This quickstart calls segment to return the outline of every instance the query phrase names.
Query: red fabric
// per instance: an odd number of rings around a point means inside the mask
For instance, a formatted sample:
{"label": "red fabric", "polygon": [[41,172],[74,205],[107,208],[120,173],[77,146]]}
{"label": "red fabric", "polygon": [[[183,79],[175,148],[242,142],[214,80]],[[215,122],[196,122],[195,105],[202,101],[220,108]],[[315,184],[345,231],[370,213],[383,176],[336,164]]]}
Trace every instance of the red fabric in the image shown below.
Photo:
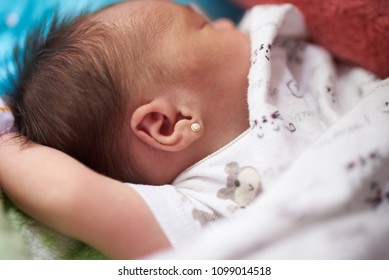
{"label": "red fabric", "polygon": [[248,8],[258,4],[270,4],[291,3],[297,6],[301,10],[305,17],[310,34],[313,41],[329,50],[336,57],[341,60],[357,64],[383,78],[389,77],[389,0],[328,0],[324,1],[318,0],[231,0],[243,7]]}

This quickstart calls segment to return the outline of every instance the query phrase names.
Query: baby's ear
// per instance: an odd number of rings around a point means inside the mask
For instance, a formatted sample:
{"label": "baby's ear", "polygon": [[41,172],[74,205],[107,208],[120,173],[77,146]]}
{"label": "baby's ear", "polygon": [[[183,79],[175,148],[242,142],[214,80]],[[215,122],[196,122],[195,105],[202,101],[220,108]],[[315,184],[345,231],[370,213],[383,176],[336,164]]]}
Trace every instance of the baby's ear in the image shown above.
{"label": "baby's ear", "polygon": [[173,103],[166,98],[160,97],[150,102],[140,106],[134,112],[131,118],[131,129],[136,136],[151,147],[161,150],[173,152],[182,151],[192,143],[201,137],[203,133],[203,124],[195,110],[186,106],[182,106]]}

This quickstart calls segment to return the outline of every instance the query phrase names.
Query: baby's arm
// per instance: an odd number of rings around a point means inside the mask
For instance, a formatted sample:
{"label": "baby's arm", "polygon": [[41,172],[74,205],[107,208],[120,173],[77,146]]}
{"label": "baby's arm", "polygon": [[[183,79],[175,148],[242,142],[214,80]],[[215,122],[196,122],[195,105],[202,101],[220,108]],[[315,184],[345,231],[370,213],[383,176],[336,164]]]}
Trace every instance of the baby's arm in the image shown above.
{"label": "baby's arm", "polygon": [[140,196],[130,188],[122,183],[106,177],[94,172],[72,158],[61,152],[53,149],[32,143],[23,144],[16,138],[8,135],[0,139],[0,185],[8,197],[21,209],[31,216],[57,231],[83,241],[110,257],[116,259],[138,258],[154,251],[168,247],[169,243],[149,209]]}

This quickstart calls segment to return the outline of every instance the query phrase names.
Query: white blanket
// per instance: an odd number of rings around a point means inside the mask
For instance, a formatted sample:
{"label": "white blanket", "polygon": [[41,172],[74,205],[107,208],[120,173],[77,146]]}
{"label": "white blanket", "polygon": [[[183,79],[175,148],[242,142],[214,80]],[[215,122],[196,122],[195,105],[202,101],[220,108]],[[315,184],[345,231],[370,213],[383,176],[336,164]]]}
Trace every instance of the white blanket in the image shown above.
{"label": "white blanket", "polygon": [[[249,76],[249,106],[269,112],[270,108],[282,113],[284,123],[291,131],[307,119],[315,117],[321,121],[316,128],[306,122],[299,126],[304,128],[307,133],[303,146],[290,143],[291,148],[303,149],[286,169],[278,172],[272,187],[267,190],[251,205],[233,218],[214,224],[179,248],[149,257],[160,259],[260,259],[356,259],[389,258],[389,79],[381,81],[363,70],[334,64],[329,54],[321,48],[305,43],[307,35],[301,14],[291,5],[256,7],[243,19],[242,28],[250,33],[252,42],[252,65]],[[274,139],[270,150],[263,149],[264,157],[273,157],[275,162],[284,157],[292,137],[280,139]],[[252,125],[258,127],[258,137],[264,137],[267,128],[259,126],[252,117],[257,113],[250,110]],[[307,103],[312,111],[300,111],[295,107]],[[281,93],[288,90],[290,94],[285,97]]]}

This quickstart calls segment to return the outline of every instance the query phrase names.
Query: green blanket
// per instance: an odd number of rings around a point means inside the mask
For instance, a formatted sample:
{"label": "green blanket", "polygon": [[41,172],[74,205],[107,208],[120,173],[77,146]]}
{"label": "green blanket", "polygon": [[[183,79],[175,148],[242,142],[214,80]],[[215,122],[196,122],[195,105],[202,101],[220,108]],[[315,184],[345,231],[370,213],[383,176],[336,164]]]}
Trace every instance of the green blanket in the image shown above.
{"label": "green blanket", "polygon": [[48,259],[85,260],[90,259],[95,260],[106,259],[106,257],[85,244],[60,234],[50,229],[26,215],[19,210],[2,194],[0,189],[0,259],[4,260],[27,259]]}

